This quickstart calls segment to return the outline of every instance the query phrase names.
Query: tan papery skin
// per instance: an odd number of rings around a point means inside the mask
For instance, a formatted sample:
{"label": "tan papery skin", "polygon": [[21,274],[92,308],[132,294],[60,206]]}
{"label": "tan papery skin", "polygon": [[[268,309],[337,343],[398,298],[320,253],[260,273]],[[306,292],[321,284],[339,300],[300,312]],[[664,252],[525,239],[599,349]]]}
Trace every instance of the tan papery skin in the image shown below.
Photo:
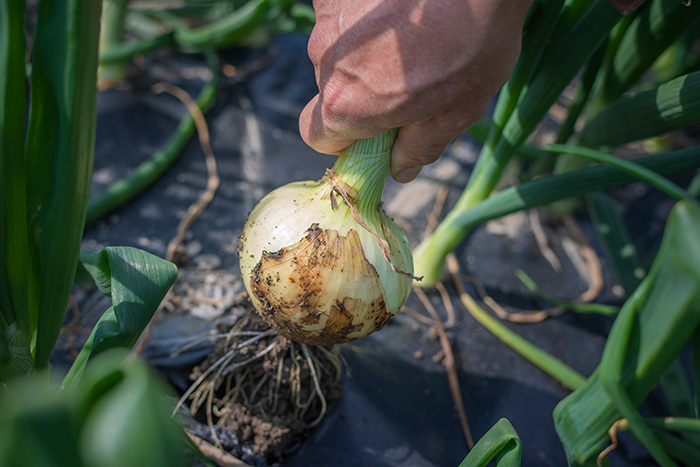
{"label": "tan papery skin", "polygon": [[314,345],[329,345],[345,342],[365,336],[383,327],[393,315],[387,311],[384,296],[384,290],[375,269],[364,256],[359,236],[355,230],[350,230],[346,236],[341,236],[337,231],[321,229],[314,224],[303,239],[295,244],[275,252],[263,252],[262,257],[253,270],[251,281],[251,287],[259,313],[281,334],[297,342]]}

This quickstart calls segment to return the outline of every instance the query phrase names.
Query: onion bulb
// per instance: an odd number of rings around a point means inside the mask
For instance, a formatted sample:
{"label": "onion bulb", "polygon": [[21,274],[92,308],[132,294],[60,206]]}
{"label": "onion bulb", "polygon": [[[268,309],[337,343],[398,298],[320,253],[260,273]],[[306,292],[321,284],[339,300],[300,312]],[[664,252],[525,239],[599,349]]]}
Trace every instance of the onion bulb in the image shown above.
{"label": "onion bulb", "polygon": [[388,173],[391,149],[397,130],[391,130],[373,138],[357,141],[343,151],[334,165],[321,180],[290,183],[273,191],[263,198],[250,214],[240,237],[239,248],[241,274],[249,296],[259,314],[281,334],[297,342],[316,345],[331,345],[363,337],[381,328],[398,312],[410,293],[413,267],[412,255],[405,233],[381,208],[381,198]]}

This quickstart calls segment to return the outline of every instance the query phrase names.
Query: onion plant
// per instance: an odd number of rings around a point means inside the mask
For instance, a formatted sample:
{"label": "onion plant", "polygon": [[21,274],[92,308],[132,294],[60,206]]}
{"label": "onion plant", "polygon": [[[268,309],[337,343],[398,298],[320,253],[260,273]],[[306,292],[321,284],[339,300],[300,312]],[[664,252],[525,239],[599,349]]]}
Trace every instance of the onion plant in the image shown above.
{"label": "onion plant", "polygon": [[[616,136],[605,140],[603,135],[585,145],[593,148],[608,147],[656,135],[697,121],[697,89],[692,74],[673,83],[663,84],[645,96],[621,99],[622,93],[631,87],[662,52],[664,44],[668,45],[690,28],[696,27],[700,20],[695,5],[677,7],[678,3],[670,0],[650,0],[629,16],[625,18],[604,1],[576,0],[566,3],[543,0],[535,3],[525,27],[523,49],[518,64],[498,99],[487,137],[467,186],[456,205],[432,235],[422,242],[415,254],[415,274],[425,277],[420,286],[431,286],[441,278],[445,258],[471,230],[459,227],[458,217],[490,196],[505,168],[575,76],[585,67],[596,89],[610,89],[615,82],[616,90],[605,92],[606,97],[615,94],[615,107],[609,110],[610,102],[602,110],[590,111],[596,118],[591,121],[592,128],[605,128]],[[629,61],[629,49],[636,40],[642,40],[638,54],[644,57],[625,68],[617,63]],[[582,110],[588,104],[597,108],[602,97],[580,98],[584,101],[577,104]],[[562,134],[557,142],[579,141],[578,136]],[[612,58],[603,64],[596,52],[599,48]],[[596,135],[595,129],[587,130],[585,124],[581,135]],[[656,21],[635,21],[630,18],[649,18],[650,14]],[[623,114],[629,116],[624,127],[618,123]],[[656,24],[663,24],[663,38],[659,37]],[[621,34],[621,39],[612,42],[607,38]],[[539,18],[546,18],[548,27],[540,25]],[[624,27],[630,21],[635,27]],[[676,109],[665,113],[668,106]],[[584,88],[582,95],[590,94]],[[622,131],[630,131],[626,137]]]}
{"label": "onion plant", "polygon": [[[700,146],[654,154],[628,162],[610,153],[622,145],[668,132],[700,121],[700,61],[692,46],[700,23],[700,5],[672,0],[648,0],[625,17],[603,0],[535,0],[526,23],[521,56],[512,75],[501,92],[490,123],[482,122],[472,130],[484,144],[465,191],[439,226],[416,250],[413,268],[421,286],[432,286],[442,278],[444,260],[471,230],[489,220],[539,206],[554,206],[559,215],[570,215],[575,204],[561,201],[584,199],[618,279],[628,297],[623,307],[579,306],[578,311],[605,313],[615,319],[600,365],[588,378],[537,348],[465,297],[465,305],[477,320],[544,371],[574,391],[553,412],[556,428],[571,465],[592,465],[605,452],[610,430],[628,430],[660,465],[700,465],[698,407],[700,396],[700,265],[700,209],[693,198],[700,189],[700,175],[685,192],[663,177],[700,168]],[[128,0],[105,0],[100,40],[101,2],[90,0],[40,1],[30,67],[25,63],[24,0],[0,1],[0,154],[0,463],[11,465],[170,465],[181,461],[178,431],[160,408],[162,391],[143,365],[125,360],[123,353],[133,345],[177,275],[173,265],[139,250],[112,247],[96,253],[79,251],[85,220],[95,220],[145,189],[174,162],[195,131],[192,116],[186,116],[166,146],[129,176],[88,202],[94,147],[98,63],[102,80],[124,79],[126,59],[159,48],[204,54],[213,76],[196,101],[203,111],[215,102],[218,62],[214,51],[280,30],[309,30],[314,12],[304,3],[285,0],[216,1],[190,5],[150,4],[130,7]],[[676,200],[660,248],[648,271],[636,254],[612,201],[600,192],[639,180],[649,183]],[[50,357],[63,323],[73,280],[80,269],[112,300],[58,389],[49,382]],[[463,466],[485,465],[497,455],[497,465],[519,466],[523,446],[508,420],[500,420],[488,431],[464,460]],[[575,91],[553,145],[537,148],[527,141],[568,85]],[[673,418],[643,417],[636,409],[658,382],[666,395]],[[522,183],[494,192],[514,158],[526,159],[529,169],[520,175]],[[350,204],[336,184],[322,201],[352,224]],[[686,345],[693,359],[688,373],[677,360]],[[351,158],[341,158],[337,171],[348,169]],[[377,215],[375,203],[358,217]],[[522,280],[537,292],[537,286],[521,273]],[[371,222],[369,233],[384,228]]]}
{"label": "onion plant", "polygon": [[[700,445],[697,438],[698,396],[689,389],[700,387],[697,293],[700,275],[697,234],[700,211],[694,194],[685,192],[662,177],[700,168],[700,146],[652,155],[628,162],[610,153],[622,145],[667,133],[700,122],[700,92],[696,50],[687,44],[697,44],[700,6],[671,0],[649,0],[624,17],[604,1],[580,0],[542,0],[535,2],[526,23],[521,56],[513,74],[500,93],[490,124],[482,121],[473,132],[485,143],[463,194],[435,231],[418,246],[414,258],[415,274],[425,278],[417,285],[430,287],[442,278],[445,260],[471,230],[491,219],[540,206],[552,206],[558,215],[570,215],[577,200],[584,198],[613,269],[628,298],[621,311],[597,304],[571,307],[580,311],[602,313],[616,317],[600,366],[588,379],[538,349],[479,307],[467,294],[463,301],[474,317],[507,344],[574,392],[557,406],[554,415],[556,427],[571,465],[590,465],[604,461],[605,447],[612,442],[608,430],[628,430],[660,465],[697,465],[700,461]],[[661,246],[648,272],[634,249],[614,204],[602,191],[641,179],[678,201],[669,218]],[[568,85],[575,90],[568,107],[568,116],[561,124],[554,145],[535,149],[526,142]],[[658,382],[677,418],[643,418],[636,409]],[[530,168],[520,174],[521,183],[494,193],[509,163],[521,156]],[[682,347],[691,347],[692,371],[687,374],[677,362]],[[659,58],[667,51],[684,55],[660,72]],[[463,465],[484,465],[489,459],[467,457]],[[531,290],[541,293],[528,276],[518,273]],[[653,75],[647,73],[652,66],[658,67]]]}
{"label": "onion plant", "polygon": [[[182,445],[176,424],[168,418],[162,388],[142,363],[124,360],[124,353],[133,345],[178,274],[174,265],[138,249],[110,247],[98,252],[80,252],[93,165],[96,119],[96,85],[101,3],[90,0],[43,1],[39,3],[29,68],[25,62],[25,2],[18,0],[0,2],[0,140],[0,465],[179,465],[182,460]],[[53,385],[59,375],[50,375],[50,358],[62,326],[79,261],[100,289],[112,298],[112,305],[102,316],[59,388]],[[30,68],[28,87],[25,71]]]}

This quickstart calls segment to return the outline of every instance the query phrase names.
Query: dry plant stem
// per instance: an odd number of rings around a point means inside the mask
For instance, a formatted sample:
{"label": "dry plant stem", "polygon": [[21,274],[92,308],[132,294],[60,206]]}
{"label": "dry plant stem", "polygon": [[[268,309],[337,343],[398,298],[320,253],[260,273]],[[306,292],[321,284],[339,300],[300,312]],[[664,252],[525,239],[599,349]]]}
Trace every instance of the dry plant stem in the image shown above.
{"label": "dry plant stem", "polygon": [[244,462],[232,455],[215,447],[201,438],[191,433],[186,433],[190,439],[205,456],[216,463],[219,467],[234,467],[249,466],[250,464]]}
{"label": "dry plant stem", "polygon": [[611,445],[601,452],[598,457],[596,463],[598,467],[602,467],[604,460],[610,453],[616,449],[618,445],[618,441],[617,434],[619,430],[626,431],[628,428],[628,423],[627,419],[620,419],[613,424],[608,431],[608,433],[611,439]]}
{"label": "dry plant stem", "polygon": [[445,356],[444,360],[450,388],[455,406],[469,451],[474,447],[474,442],[471,433],[462,398],[456,367],[454,355],[451,346],[441,319],[432,305],[429,301],[424,291],[414,285],[413,289],[421,301],[432,316],[439,335],[441,345]]}
{"label": "dry plant stem", "polygon": [[447,258],[448,267],[461,301],[464,306],[475,319],[499,339],[533,364],[568,388],[574,390],[582,386],[587,379],[570,367],[520,336],[500,323],[497,318],[493,317],[478,305],[465,289],[460,276],[459,265],[455,256],[452,252]]}
{"label": "dry plant stem", "polygon": [[[437,329],[437,326],[435,320],[435,316],[439,316],[439,315],[425,293],[421,291],[419,292],[414,286],[414,292],[418,297],[425,309],[428,310],[431,316],[430,322],[430,326],[435,325]],[[443,328],[445,327],[440,318],[440,322]]]}
{"label": "dry plant stem", "polygon": [[561,263],[551,248],[548,244],[546,235],[542,226],[541,219],[537,209],[533,209],[529,211],[529,218],[534,236],[539,249],[545,259],[551,265],[555,272],[559,273],[562,272],[562,267]]}
{"label": "dry plant stem", "polygon": [[535,310],[518,313],[511,313],[507,311],[491,297],[487,293],[482,283],[476,277],[467,275],[459,275],[465,280],[473,284],[477,290],[480,298],[494,313],[499,319],[521,324],[529,324],[541,322],[550,317],[561,315],[565,311],[562,307],[557,307],[551,310]]}
{"label": "dry plant stem", "polygon": [[[210,141],[210,136],[206,120],[198,105],[186,91],[170,83],[161,82],[154,85],[151,90],[156,94],[165,92],[177,98],[186,105],[194,120],[200,145],[205,157],[208,176],[206,189],[194,203],[189,207],[187,212],[178,225],[176,236],[168,243],[165,259],[172,262],[178,247],[182,242],[188,229],[202,213],[213,199],[220,184],[220,178],[218,174],[216,161]],[[155,312],[132,353],[137,356],[142,354],[149,340],[154,320],[160,308]]]}
{"label": "dry plant stem", "polygon": [[434,324],[433,320],[423,315],[419,312],[411,308],[404,306],[402,308],[402,312],[410,316],[420,323],[430,326]]}
{"label": "dry plant stem", "polygon": [[426,228],[424,234],[424,238],[429,236],[435,229],[439,223],[439,217],[443,209],[449,190],[448,186],[443,185],[438,192],[436,196],[435,202],[431,211],[429,215],[428,215]]}
{"label": "dry plant stem", "polygon": [[455,310],[448,292],[442,282],[435,283],[435,287],[440,294],[447,313],[447,320],[444,324],[445,329],[449,329],[454,327],[456,321]]}
{"label": "dry plant stem", "polygon": [[574,301],[580,303],[587,303],[597,298],[603,289],[604,283],[602,275],[602,267],[599,259],[595,251],[591,246],[586,236],[581,229],[576,221],[572,217],[568,216],[563,219],[566,227],[574,239],[581,247],[583,257],[588,269],[589,288]]}
{"label": "dry plant stem", "polygon": [[81,314],[79,305],[72,293],[69,297],[69,305],[73,312],[69,323],[61,327],[61,332],[65,334],[67,344],[73,360],[77,357],[79,352],[75,347],[73,333],[89,334],[90,331],[79,326],[79,321]]}
{"label": "dry plant stem", "polygon": [[[587,290],[573,301],[577,303],[588,303],[598,297],[604,285],[602,275],[602,267],[599,259],[595,251],[591,246],[586,236],[573,218],[567,217],[562,220],[572,237],[581,248],[582,256],[587,267],[587,280],[589,285]],[[559,316],[567,311],[564,307],[559,306],[546,310],[535,310],[519,313],[512,313],[508,312],[489,296],[485,289],[478,279],[472,276],[462,275],[463,278],[475,286],[481,299],[494,313],[500,319],[516,323],[535,323],[543,321],[551,317]],[[551,253],[554,262],[548,258],[548,262],[556,269],[555,264],[562,265],[546,244],[543,230],[541,232],[542,240],[537,240],[539,248],[547,260],[547,253]],[[535,212],[533,209],[530,213],[530,219],[536,239],[538,238],[537,225],[541,229],[539,217],[532,218]]]}
{"label": "dry plant stem", "polygon": [[194,120],[201,148],[204,153],[208,176],[206,189],[195,203],[190,206],[186,214],[179,224],[175,238],[169,243],[166,254],[166,260],[172,261],[176,250],[184,238],[186,231],[201,214],[213,198],[221,180],[218,175],[216,161],[211,145],[209,132],[205,117],[191,96],[184,90],[169,83],[162,82],[154,85],[152,89],[155,94],[166,92],[177,98],[186,105]]}

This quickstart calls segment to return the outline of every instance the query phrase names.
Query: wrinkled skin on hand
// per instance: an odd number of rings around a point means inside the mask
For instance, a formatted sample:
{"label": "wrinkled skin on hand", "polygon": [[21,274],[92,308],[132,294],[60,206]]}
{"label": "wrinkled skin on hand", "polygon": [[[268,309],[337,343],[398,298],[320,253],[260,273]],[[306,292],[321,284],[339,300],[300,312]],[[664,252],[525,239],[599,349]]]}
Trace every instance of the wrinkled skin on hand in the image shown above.
{"label": "wrinkled skin on hand", "polygon": [[480,119],[491,98],[507,80],[518,58],[523,24],[531,0],[508,2],[501,0],[317,0],[313,2],[318,20],[309,39],[308,54],[315,68],[319,94],[308,103],[300,117],[300,131],[305,142],[320,153],[337,154],[356,139],[371,137],[389,128],[400,128],[392,153],[391,174],[397,181],[406,182],[415,178],[423,165],[435,162],[453,138]]}

